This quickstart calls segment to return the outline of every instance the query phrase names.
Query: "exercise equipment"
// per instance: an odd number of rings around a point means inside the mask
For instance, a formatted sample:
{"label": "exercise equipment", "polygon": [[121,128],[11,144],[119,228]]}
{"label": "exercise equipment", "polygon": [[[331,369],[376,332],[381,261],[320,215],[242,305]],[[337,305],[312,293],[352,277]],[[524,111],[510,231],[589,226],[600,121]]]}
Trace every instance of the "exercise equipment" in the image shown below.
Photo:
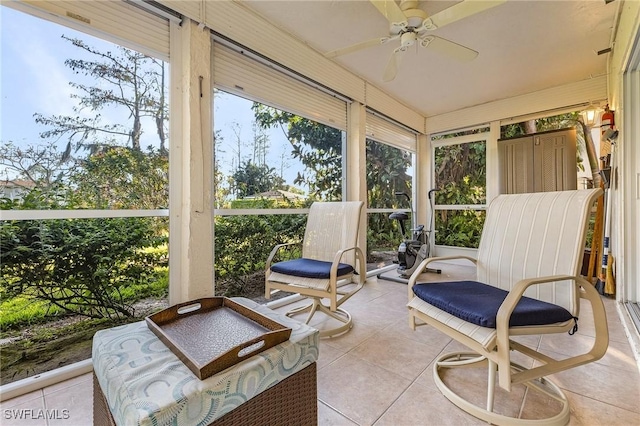
{"label": "exercise equipment", "polygon": [[[398,264],[396,271],[400,277],[381,277],[384,279],[406,283],[421,262],[430,256],[431,243],[430,239],[433,232],[433,210],[434,200],[433,195],[439,189],[431,189],[428,194],[430,209],[429,229],[425,231],[425,225],[417,225],[416,215],[413,209],[410,196],[403,192],[395,192],[396,197],[405,197],[411,209],[411,228],[407,230],[405,223],[409,218],[408,212],[400,211],[394,212],[389,215],[389,219],[398,221],[403,240],[398,247],[397,256],[397,260],[393,262]],[[440,269],[426,269],[427,272],[441,273]]]}

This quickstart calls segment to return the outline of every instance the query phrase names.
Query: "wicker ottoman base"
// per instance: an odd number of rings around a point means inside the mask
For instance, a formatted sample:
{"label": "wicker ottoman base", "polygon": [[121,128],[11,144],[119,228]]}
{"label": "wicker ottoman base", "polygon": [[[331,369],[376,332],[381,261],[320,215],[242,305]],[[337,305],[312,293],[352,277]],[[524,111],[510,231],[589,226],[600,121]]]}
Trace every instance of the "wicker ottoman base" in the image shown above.
{"label": "wicker ottoman base", "polygon": [[[283,380],[274,386],[259,394],[213,422],[211,425],[219,426],[236,425],[272,425],[276,426],[289,425],[317,425],[317,383],[316,362]],[[93,420],[95,426],[114,426],[115,422],[108,408],[106,400],[94,374],[93,385]]]}

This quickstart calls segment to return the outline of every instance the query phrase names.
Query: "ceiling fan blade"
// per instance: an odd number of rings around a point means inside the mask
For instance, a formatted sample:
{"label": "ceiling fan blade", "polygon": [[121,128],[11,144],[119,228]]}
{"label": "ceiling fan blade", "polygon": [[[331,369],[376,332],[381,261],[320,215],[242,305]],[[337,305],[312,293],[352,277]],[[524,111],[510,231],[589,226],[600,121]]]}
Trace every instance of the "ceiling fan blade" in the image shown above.
{"label": "ceiling fan blade", "polygon": [[502,4],[506,2],[506,0],[489,0],[485,1],[469,0],[465,0],[431,16],[424,21],[421,29],[434,30],[454,22],[484,11]]}
{"label": "ceiling fan blade", "polygon": [[402,54],[407,49],[399,48],[395,49],[388,62],[385,68],[383,75],[383,82],[389,82],[394,80],[397,74],[400,63],[401,62]]}
{"label": "ceiling fan blade", "polygon": [[400,28],[405,28],[408,24],[406,17],[398,5],[392,0],[369,0],[378,10],[389,22],[393,26]]}
{"label": "ceiling fan blade", "polygon": [[379,45],[385,44],[390,41],[396,39],[400,37],[400,35],[390,37],[384,37],[373,39],[342,48],[338,49],[325,53],[325,57],[329,58],[333,58],[339,56],[347,54],[360,50]]}
{"label": "ceiling fan blade", "polygon": [[429,35],[420,39],[420,45],[431,50],[439,52],[445,55],[464,62],[470,61],[474,59],[478,56],[478,52],[474,50],[446,39],[431,35]]}

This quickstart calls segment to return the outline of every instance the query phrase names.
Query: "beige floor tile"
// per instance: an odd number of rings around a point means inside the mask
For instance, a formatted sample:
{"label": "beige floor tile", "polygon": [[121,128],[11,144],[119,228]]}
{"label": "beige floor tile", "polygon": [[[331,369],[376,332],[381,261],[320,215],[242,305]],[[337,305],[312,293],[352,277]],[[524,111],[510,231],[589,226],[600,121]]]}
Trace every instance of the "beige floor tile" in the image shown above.
{"label": "beige floor tile", "polygon": [[79,426],[86,425],[88,420],[92,419],[93,409],[92,403],[93,399],[93,394],[91,385],[92,381],[85,381],[62,389],[56,392],[46,394],[44,400],[47,410],[55,412],[64,415],[49,420],[49,426],[63,425],[68,426],[75,425]]}
{"label": "beige floor tile", "polygon": [[640,424],[640,415],[636,412],[626,410],[595,400],[569,392],[566,393],[570,403],[571,417],[569,426],[628,426]]}
{"label": "beige floor tile", "polygon": [[19,397],[3,402],[1,406],[1,422],[2,426],[46,426],[47,422],[46,418],[50,415],[45,406],[41,391],[36,391],[40,395],[35,398],[31,394]]}
{"label": "beige floor tile", "polygon": [[0,411],[15,406],[20,405],[27,402],[43,398],[43,393],[42,389],[38,389],[40,390],[33,391],[2,402],[0,402]]}
{"label": "beige floor tile", "polygon": [[388,408],[409,385],[410,381],[381,368],[376,368],[371,364],[357,357],[347,354],[323,369],[318,376],[318,396],[321,401],[358,424],[363,425],[370,425],[381,416],[384,411]]}
{"label": "beige floor tile", "polygon": [[453,340],[450,337],[434,328],[428,325],[419,326],[418,325],[414,331],[409,325],[408,314],[402,319],[397,321],[385,329],[385,332],[392,332],[400,336],[437,347],[441,350]]}
{"label": "beige floor tile", "polygon": [[336,348],[326,343],[327,339],[320,339],[319,357],[317,361],[317,366],[319,370],[325,367],[333,362],[338,359],[346,353],[346,351],[342,349]]}
{"label": "beige floor tile", "polygon": [[318,404],[318,426],[357,426],[357,424],[353,422],[330,407],[319,401]]}
{"label": "beige floor tile", "polygon": [[[535,389],[529,388],[526,393],[520,417],[524,419],[546,420],[549,421],[555,417],[560,415],[564,405],[559,399],[551,397]],[[547,390],[560,398],[560,396],[550,385]]]}
{"label": "beige floor tile", "polygon": [[433,373],[433,363],[430,363],[420,376],[417,377],[414,383],[419,385],[437,390],[434,382]]}
{"label": "beige floor tile", "polygon": [[55,384],[44,388],[43,391],[45,397],[52,393],[58,392],[68,387],[71,387],[80,384],[84,384],[88,383],[90,388],[92,385],[92,373],[88,373],[73,378],[60,383]]}
{"label": "beige floor tile", "polygon": [[[465,413],[446,399],[435,386],[431,360],[441,353],[468,350],[431,326],[421,326],[414,331],[409,327],[406,306],[408,296],[407,285],[374,278],[368,280],[364,288],[342,306],[354,315],[354,328],[345,335],[320,341],[320,357],[318,361],[318,396],[319,424],[329,426],[404,425],[472,425],[484,423]],[[640,425],[640,373],[617,313],[616,301],[603,297],[611,334],[609,349],[604,358],[594,363],[557,374],[550,378],[565,390],[571,403],[571,425]],[[46,419],[33,419],[40,409],[51,417],[68,406],[70,419],[52,420],[49,424],[72,426],[90,424],[92,388],[89,374],[1,403],[2,426],[47,425]],[[580,331],[574,337],[563,334],[542,337],[522,336],[516,339],[531,346],[538,346],[560,357],[587,349],[593,339],[594,323],[588,319],[592,307],[582,304],[581,309]],[[542,413],[553,413],[554,407],[544,398],[520,387],[510,395],[499,388],[496,398],[496,411],[508,414],[521,412],[524,418],[540,418]],[[446,381],[457,391],[484,407],[486,392],[486,368],[468,369],[446,373]],[[426,281],[440,281],[475,278],[474,267],[433,264],[444,269],[442,274],[424,273],[420,279]],[[16,408],[31,419],[7,422],[5,409]],[[515,360],[528,366],[533,361],[516,354]],[[290,310],[289,306],[275,309],[280,312]],[[324,318],[318,317],[313,323],[320,325]]]}
{"label": "beige floor tile", "polygon": [[371,301],[367,306],[378,309],[385,308],[393,311],[397,314],[405,315],[408,311],[407,305],[408,301],[408,295],[406,291],[406,285],[403,292],[395,291],[391,293],[386,294],[376,299]]}
{"label": "beige floor tile", "polygon": [[365,288],[362,289],[353,296],[343,303],[341,306],[344,310],[350,311],[354,308],[367,305],[371,301],[379,298],[385,296],[387,292],[376,289],[367,289],[365,284]]}
{"label": "beige floor tile", "polygon": [[[569,402],[570,412],[570,418],[569,425],[578,426],[611,426],[618,425],[623,426],[640,424],[640,414],[617,407],[570,392],[564,391]],[[539,418],[539,410],[551,404],[558,407],[559,411],[560,403],[537,392],[528,392],[522,411],[522,418],[528,419]]]}
{"label": "beige floor tile", "polygon": [[[542,351],[551,351],[562,354],[566,356],[572,356],[586,353],[591,347],[595,340],[593,337],[576,334],[571,336],[563,332],[563,334],[547,335],[542,338],[541,347]],[[631,349],[628,343],[610,340],[608,350],[604,357],[595,362],[635,373],[639,370]]]}
{"label": "beige floor tile", "polygon": [[600,401],[623,409],[640,413],[640,373],[627,371],[599,363],[595,362],[583,366],[577,367],[549,376],[549,378],[561,388],[585,397]]}
{"label": "beige floor tile", "polygon": [[349,352],[349,354],[360,358],[372,364],[390,371],[403,377],[410,380],[416,379],[440,352],[440,348],[425,344],[400,336],[398,336],[391,332],[382,331],[378,333],[372,338],[367,340]]}
{"label": "beige floor tile", "polygon": [[[475,368],[467,368],[447,369],[441,370],[440,374],[444,383],[454,392],[468,401],[482,408],[486,408],[488,381],[487,375],[488,371],[486,366]],[[521,385],[514,385],[510,393],[496,385],[494,400],[494,412],[511,417],[518,417],[524,398],[526,388]],[[431,365],[428,369],[432,370]]]}
{"label": "beige floor tile", "polygon": [[381,417],[374,426],[410,426],[439,425],[443,426],[450,425],[454,426],[473,425],[486,425],[486,423],[466,413],[447,400],[437,389],[426,387],[414,382]]}
{"label": "beige floor tile", "polygon": [[359,322],[367,324],[379,329],[384,329],[400,319],[407,317],[406,307],[402,306],[394,305],[390,303],[384,304],[376,304],[370,303],[365,305],[354,307],[349,310],[353,317],[354,322]]}
{"label": "beige floor tile", "polygon": [[380,328],[361,322],[354,321],[353,327],[348,333],[335,337],[324,339],[322,339],[323,342],[335,348],[348,352],[364,341],[372,337]]}

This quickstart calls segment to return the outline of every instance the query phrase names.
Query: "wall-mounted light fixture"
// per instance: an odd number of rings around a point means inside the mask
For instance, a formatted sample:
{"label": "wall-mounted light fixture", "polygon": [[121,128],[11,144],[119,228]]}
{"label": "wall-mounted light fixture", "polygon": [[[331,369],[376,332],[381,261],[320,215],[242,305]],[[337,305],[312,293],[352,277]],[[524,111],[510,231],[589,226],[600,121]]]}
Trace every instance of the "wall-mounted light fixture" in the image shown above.
{"label": "wall-mounted light fixture", "polygon": [[593,103],[589,103],[588,107],[582,111],[582,115],[585,123],[588,127],[596,127],[599,123],[601,115],[603,111],[598,105]]}

